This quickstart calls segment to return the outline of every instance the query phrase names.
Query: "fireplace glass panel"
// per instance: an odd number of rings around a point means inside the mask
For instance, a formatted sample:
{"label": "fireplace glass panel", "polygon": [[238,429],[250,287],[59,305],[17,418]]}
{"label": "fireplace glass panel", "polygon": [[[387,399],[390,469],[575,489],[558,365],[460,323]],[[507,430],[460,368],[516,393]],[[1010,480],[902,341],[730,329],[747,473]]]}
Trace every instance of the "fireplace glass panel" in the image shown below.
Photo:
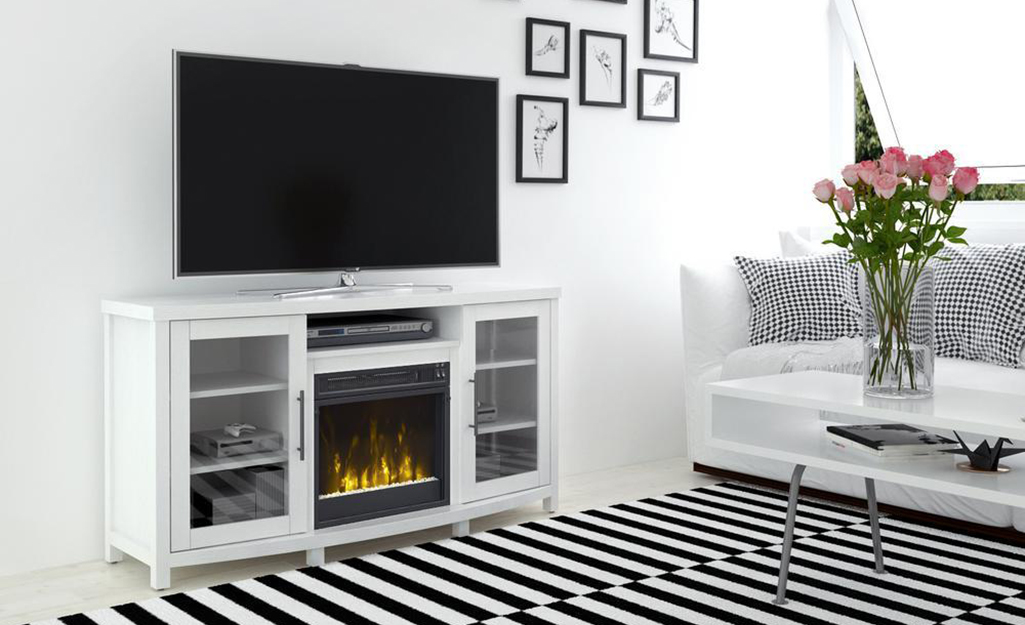
{"label": "fireplace glass panel", "polygon": [[320,406],[318,469],[319,499],[324,500],[409,484],[438,481],[435,466],[437,395],[409,396]]}

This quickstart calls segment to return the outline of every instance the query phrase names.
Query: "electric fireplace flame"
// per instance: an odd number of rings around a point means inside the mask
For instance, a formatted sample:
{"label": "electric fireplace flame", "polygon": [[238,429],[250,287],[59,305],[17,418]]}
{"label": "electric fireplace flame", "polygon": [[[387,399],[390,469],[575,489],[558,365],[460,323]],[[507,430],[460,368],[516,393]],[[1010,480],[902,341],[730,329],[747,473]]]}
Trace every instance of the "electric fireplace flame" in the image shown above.
{"label": "electric fireplace flame", "polygon": [[321,500],[421,482],[437,480],[431,473],[433,462],[433,434],[411,426],[404,420],[391,418],[382,419],[370,415],[359,423],[346,422],[343,426],[336,422],[326,422],[321,434],[323,448],[330,451],[321,458]]}

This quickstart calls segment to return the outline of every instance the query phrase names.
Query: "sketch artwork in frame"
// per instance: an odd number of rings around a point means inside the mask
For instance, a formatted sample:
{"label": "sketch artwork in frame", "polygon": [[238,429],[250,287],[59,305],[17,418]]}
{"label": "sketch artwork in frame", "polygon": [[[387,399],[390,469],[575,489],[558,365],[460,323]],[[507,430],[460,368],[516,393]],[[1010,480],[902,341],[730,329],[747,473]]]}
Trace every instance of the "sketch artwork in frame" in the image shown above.
{"label": "sketch artwork in frame", "polygon": [[626,108],[626,84],[627,38],[625,34],[621,34],[588,30],[580,30],[580,104],[584,105]]}
{"label": "sketch artwork in frame", "polygon": [[680,73],[657,70],[637,69],[638,115],[638,120],[676,122],[680,122],[680,96],[679,92],[680,78]]}
{"label": "sketch artwork in frame", "polygon": [[696,63],[698,59],[698,0],[645,0],[644,31],[644,57],[648,58]]}
{"label": "sketch artwork in frame", "polygon": [[516,144],[516,182],[568,183],[568,142],[569,98],[527,95],[518,95],[516,106],[517,123]]}
{"label": "sketch artwork in frame", "polygon": [[526,75],[559,78],[570,78],[570,23],[536,18],[527,18],[526,23]]}

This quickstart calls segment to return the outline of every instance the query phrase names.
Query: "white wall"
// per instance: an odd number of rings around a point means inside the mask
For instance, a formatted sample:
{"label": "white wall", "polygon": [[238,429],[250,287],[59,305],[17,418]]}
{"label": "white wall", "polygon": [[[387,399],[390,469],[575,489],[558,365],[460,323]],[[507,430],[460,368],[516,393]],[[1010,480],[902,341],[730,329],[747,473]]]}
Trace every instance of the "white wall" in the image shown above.
{"label": "white wall", "polygon": [[[171,280],[171,48],[211,52],[502,77],[502,269],[409,273],[407,279],[454,282],[489,280],[562,284],[565,297],[562,309],[562,471],[571,473],[679,455],[684,452],[682,365],[677,278],[680,259],[752,249],[771,252],[777,223],[816,209],[808,191],[815,179],[834,171],[829,159],[827,0],[771,4],[756,0],[705,0],[700,8],[700,65],[643,61],[641,0],[625,5],[587,0],[3,0],[0,17],[0,402],[0,575],[100,557],[102,537],[101,296],[201,292],[308,282],[311,278]],[[517,92],[571,97],[570,185],[518,185],[513,182],[514,99]],[[582,27],[629,34],[628,111],[577,106],[576,30]],[[523,76],[523,20],[528,16],[569,20],[574,25],[573,81]],[[636,122],[634,68],[639,66],[682,71],[682,124]]]}

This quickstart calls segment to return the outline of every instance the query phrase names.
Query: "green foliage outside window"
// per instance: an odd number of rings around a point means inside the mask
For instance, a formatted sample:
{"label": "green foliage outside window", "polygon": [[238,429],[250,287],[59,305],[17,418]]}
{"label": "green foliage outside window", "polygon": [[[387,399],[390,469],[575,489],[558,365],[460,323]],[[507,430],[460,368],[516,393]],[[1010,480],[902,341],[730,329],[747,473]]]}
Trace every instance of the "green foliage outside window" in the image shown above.
{"label": "green foliage outside window", "polygon": [[[866,160],[876,160],[882,155],[883,150],[872,114],[869,108],[857,71],[855,71],[855,95],[856,99],[855,138],[855,149],[856,157],[855,162]],[[1025,201],[1025,184],[980,184],[966,199],[972,201]]]}

